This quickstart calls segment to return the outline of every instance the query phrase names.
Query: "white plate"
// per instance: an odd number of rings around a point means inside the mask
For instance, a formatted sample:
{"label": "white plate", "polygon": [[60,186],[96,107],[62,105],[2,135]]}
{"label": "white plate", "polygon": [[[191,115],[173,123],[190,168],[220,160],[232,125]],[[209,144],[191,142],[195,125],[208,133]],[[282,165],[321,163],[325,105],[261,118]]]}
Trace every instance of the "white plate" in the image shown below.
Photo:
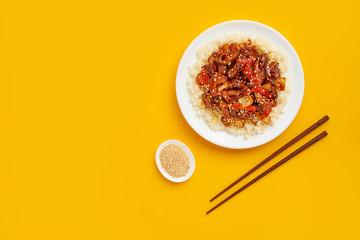
{"label": "white plate", "polygon": [[[189,124],[200,136],[213,143],[223,147],[238,149],[252,148],[266,143],[272,140],[282,133],[291,123],[295,117],[300,107],[302,101],[304,90],[304,75],[300,60],[296,52],[289,42],[279,33],[273,29],[263,24],[251,21],[241,20],[235,20],[221,23],[210,28],[199,35],[188,47],[182,57],[177,71],[176,82],[176,93],[179,106],[184,117]],[[270,40],[272,45],[277,48],[281,49],[288,55],[289,65],[287,74],[291,80],[291,93],[288,98],[288,102],[285,107],[284,112],[276,121],[273,125],[268,127],[262,134],[258,134],[247,139],[242,136],[231,135],[225,131],[212,131],[204,120],[197,116],[190,101],[190,95],[187,88],[186,79],[189,75],[188,68],[194,64],[197,60],[196,53],[200,46],[212,40],[216,37],[231,32],[249,33]]]}
{"label": "white plate", "polygon": [[[190,149],[183,143],[177,140],[168,140],[164,142],[158,147],[158,148],[156,152],[155,158],[157,166],[162,175],[169,180],[175,182],[181,182],[185,181],[191,177],[194,172],[195,168],[195,160],[193,155]],[[190,161],[190,165],[188,173],[184,176],[179,178],[175,178],[166,173],[166,171],[161,167],[160,160],[159,156],[162,149],[166,146],[171,145],[169,144],[173,144],[178,146],[182,148],[188,156]]]}

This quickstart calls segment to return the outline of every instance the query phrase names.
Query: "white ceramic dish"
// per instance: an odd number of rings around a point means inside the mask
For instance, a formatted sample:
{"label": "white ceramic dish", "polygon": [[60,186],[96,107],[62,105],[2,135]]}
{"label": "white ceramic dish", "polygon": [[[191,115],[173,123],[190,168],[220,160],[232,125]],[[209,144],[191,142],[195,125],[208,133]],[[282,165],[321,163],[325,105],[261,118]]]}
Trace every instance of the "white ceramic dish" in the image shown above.
{"label": "white ceramic dish", "polygon": [[[155,158],[157,166],[159,170],[162,174],[164,177],[173,182],[183,182],[190,178],[194,172],[195,168],[195,160],[193,155],[190,149],[183,143],[177,140],[168,140],[164,142],[158,147],[158,148],[156,152]],[[166,173],[166,171],[161,167],[160,160],[159,156],[162,149],[166,146],[171,145],[169,144],[173,144],[178,146],[182,148],[188,156],[190,160],[190,167],[188,172],[184,177],[176,178],[173,177]]]}
{"label": "white ceramic dish", "polygon": [[[176,82],[176,93],[179,106],[184,117],[189,124],[200,136],[213,143],[223,147],[237,149],[242,149],[255,147],[266,143],[272,140],[281,134],[291,123],[295,117],[301,105],[304,91],[304,75],[300,60],[296,52],[289,42],[279,33],[273,29],[263,24],[251,21],[241,20],[236,20],[218,24],[208,29],[199,35],[188,47],[184,53],[181,60],[177,71]],[[217,37],[227,33],[233,32],[248,33],[261,36],[263,38],[270,40],[272,45],[284,51],[288,55],[289,67],[287,74],[291,80],[291,93],[289,97],[283,113],[272,126],[268,127],[263,134],[259,134],[246,139],[242,136],[231,135],[225,131],[213,131],[208,127],[207,123],[196,114],[190,101],[190,96],[186,82],[186,79],[189,75],[188,68],[194,64],[197,60],[196,51],[203,45]]]}

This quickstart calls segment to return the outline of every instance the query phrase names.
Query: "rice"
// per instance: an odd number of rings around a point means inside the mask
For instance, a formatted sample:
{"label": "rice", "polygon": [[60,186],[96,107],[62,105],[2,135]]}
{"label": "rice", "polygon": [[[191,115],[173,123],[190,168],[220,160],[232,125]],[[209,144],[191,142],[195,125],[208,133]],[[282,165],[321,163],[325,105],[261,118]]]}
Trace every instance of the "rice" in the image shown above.
{"label": "rice", "polygon": [[[200,47],[196,52],[197,60],[195,64],[189,67],[189,75],[187,79],[187,84],[190,95],[191,104],[199,117],[205,120],[212,131],[225,131],[234,135],[242,135],[246,138],[262,133],[278,119],[284,111],[284,107],[286,106],[287,100],[291,92],[291,81],[286,73],[288,69],[288,59],[285,53],[281,50],[273,47],[269,40],[249,34],[233,33],[229,33],[218,37]],[[222,114],[218,111],[211,110],[205,106],[201,98],[203,91],[196,83],[196,77],[201,70],[202,65],[207,64],[207,60],[213,51],[217,51],[222,45],[229,43],[243,43],[249,40],[251,40],[252,44],[256,46],[259,50],[268,54],[270,61],[275,61],[279,62],[279,68],[282,76],[286,78],[286,86],[284,91],[279,91],[278,93],[277,106],[273,108],[270,114],[271,121],[268,125],[261,121],[254,125],[248,120],[243,128],[232,126],[227,127],[222,124],[221,119]]]}

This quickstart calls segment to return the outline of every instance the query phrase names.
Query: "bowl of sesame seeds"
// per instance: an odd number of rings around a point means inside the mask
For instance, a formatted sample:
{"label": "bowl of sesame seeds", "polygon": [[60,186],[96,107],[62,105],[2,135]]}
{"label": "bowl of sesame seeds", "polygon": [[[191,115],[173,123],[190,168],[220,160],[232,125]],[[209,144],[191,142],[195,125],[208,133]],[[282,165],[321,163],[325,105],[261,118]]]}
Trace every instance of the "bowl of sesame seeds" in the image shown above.
{"label": "bowl of sesame seeds", "polygon": [[193,155],[191,151],[185,144],[180,141],[176,140],[168,140],[160,144],[156,152],[155,158],[157,166],[162,175],[169,180],[173,182],[181,182],[185,181],[191,177],[195,169],[195,160]]}

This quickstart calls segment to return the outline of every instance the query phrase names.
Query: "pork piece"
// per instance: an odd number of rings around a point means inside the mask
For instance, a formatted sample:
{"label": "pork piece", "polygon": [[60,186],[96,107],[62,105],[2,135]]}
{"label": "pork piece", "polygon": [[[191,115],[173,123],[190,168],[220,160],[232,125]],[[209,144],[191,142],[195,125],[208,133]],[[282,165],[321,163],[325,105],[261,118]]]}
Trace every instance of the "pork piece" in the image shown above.
{"label": "pork piece", "polygon": [[271,88],[270,94],[271,93],[273,99],[276,100],[277,100],[278,96],[278,94],[277,90],[273,85]]}
{"label": "pork piece", "polygon": [[261,120],[265,119],[264,122],[264,123],[268,124],[270,121],[269,113],[270,114],[272,110],[272,103],[270,102],[265,102],[261,104],[255,104],[254,106],[256,110],[257,115],[259,116]]}
{"label": "pork piece", "polygon": [[230,45],[228,44],[227,44],[223,45],[223,46],[219,48],[219,51],[220,55],[225,56],[230,54]]}
{"label": "pork piece", "polygon": [[206,65],[205,65],[202,67],[206,74],[210,77],[214,75],[216,71],[216,66],[214,65],[208,64]]}
{"label": "pork piece", "polygon": [[227,67],[224,65],[220,65],[222,64],[218,65],[218,72],[221,74],[225,75],[227,72]]}
{"label": "pork piece", "polygon": [[265,67],[265,71],[266,77],[270,80],[274,81],[279,78],[280,78],[280,74],[279,63],[277,62],[270,62],[272,63],[267,63]]}
{"label": "pork piece", "polygon": [[265,54],[261,54],[259,57],[259,78],[260,84],[263,84],[266,79],[266,76],[265,67],[268,61],[268,56]]}
{"label": "pork piece", "polygon": [[250,114],[249,119],[253,124],[253,125],[257,125],[257,124],[260,120],[258,116],[254,113],[253,112],[249,112],[249,116]]}
{"label": "pork piece", "polygon": [[227,81],[217,87],[218,92],[220,92],[230,87],[229,83]]}
{"label": "pork piece", "polygon": [[217,105],[213,103],[212,102],[209,96],[208,96],[204,94],[202,94],[202,99],[206,107],[207,107],[213,110],[219,110],[221,109],[220,106]]}
{"label": "pork piece", "polygon": [[268,61],[268,56],[265,54],[261,54],[259,57],[259,66],[260,68],[264,68],[266,64]]}
{"label": "pork piece", "polygon": [[227,80],[226,76],[221,74],[219,74],[215,77],[214,78],[214,83],[215,81],[217,85],[220,84],[222,84],[226,82]]}
{"label": "pork piece", "polygon": [[230,52],[238,52],[239,48],[238,44],[234,43],[233,43],[229,45]]}
{"label": "pork piece", "polygon": [[222,123],[226,126],[230,126],[233,122],[228,108],[223,108],[222,112],[223,116],[221,119]]}
{"label": "pork piece", "polygon": [[225,118],[231,118],[230,113],[228,108],[223,108],[222,113]]}
{"label": "pork piece", "polygon": [[261,85],[264,81],[266,77],[265,70],[263,69],[262,68],[259,72],[259,81]]}
{"label": "pork piece", "polygon": [[225,118],[223,115],[221,118],[221,122],[226,126],[230,126],[234,123],[233,122],[232,118]]}
{"label": "pork piece", "polygon": [[237,109],[230,109],[229,111],[231,118],[232,116],[233,125],[238,128],[243,128],[245,125],[245,121],[249,118],[245,115],[248,114],[245,112],[248,112],[243,110]]}
{"label": "pork piece", "polygon": [[197,75],[196,80],[197,84],[202,87],[205,85],[209,84],[210,80],[212,77],[216,72],[216,70],[217,70],[215,65],[208,64],[203,66],[202,65],[201,72]]}
{"label": "pork piece", "polygon": [[211,98],[212,101],[215,105],[220,106],[222,98],[220,97],[222,96],[215,96]]}
{"label": "pork piece", "polygon": [[250,57],[255,58],[257,58],[259,54],[255,46],[252,46],[251,49],[250,53]]}
{"label": "pork piece", "polygon": [[238,90],[228,90],[227,92],[229,96],[239,95],[242,93]]}
{"label": "pork piece", "polygon": [[222,91],[221,94],[224,100],[228,103],[232,103],[238,100],[241,96],[241,92],[237,90],[224,90],[226,91]]}
{"label": "pork piece", "polygon": [[247,88],[243,81],[242,81],[239,79],[233,79],[231,82],[232,87],[239,90],[240,92],[244,92]]}
{"label": "pork piece", "polygon": [[263,95],[260,95],[262,94],[258,92],[254,92],[254,95],[257,102],[260,103],[264,102],[265,100]]}
{"label": "pork piece", "polygon": [[266,96],[269,98],[275,100],[278,98],[278,93],[276,88],[270,83],[267,83],[261,86],[261,87],[267,91],[269,92],[270,96]]}
{"label": "pork piece", "polygon": [[213,94],[217,92],[218,91],[217,86],[227,82],[227,80],[226,76],[222,75],[215,75],[217,76],[213,76],[210,80],[209,89],[210,89],[210,93]]}
{"label": "pork piece", "polygon": [[209,64],[214,65],[218,64],[219,63],[219,59],[220,55],[219,52],[214,51],[210,57],[208,59]]}
{"label": "pork piece", "polygon": [[246,85],[239,79],[232,79],[231,82],[232,87],[235,88],[241,88]]}
{"label": "pork piece", "polygon": [[243,95],[233,95],[235,96],[231,96],[231,101],[229,102],[233,103],[236,103],[242,96]]}
{"label": "pork piece", "polygon": [[237,58],[239,54],[237,47],[237,44],[230,44],[226,53],[228,52],[230,53],[223,55],[222,53],[219,62],[224,65],[231,65]]}
{"label": "pork piece", "polygon": [[229,111],[229,115],[232,117],[237,117],[239,113],[239,110],[237,109],[231,108]]}
{"label": "pork piece", "polygon": [[[260,118],[263,119],[268,117],[272,110],[271,104],[269,103],[265,103],[267,104],[262,105],[262,111],[260,115]],[[265,123],[267,122],[265,121],[264,121]]]}
{"label": "pork piece", "polygon": [[258,104],[254,104],[253,106],[254,106],[256,110],[256,114],[257,112],[260,116],[262,114],[263,110],[263,109],[262,105]]}
{"label": "pork piece", "polygon": [[221,93],[222,97],[227,103],[231,103],[232,102],[232,98],[228,95],[227,91],[222,91]]}
{"label": "pork piece", "polygon": [[226,65],[231,65],[231,63],[233,63],[237,58],[238,57],[238,53],[231,53],[225,57],[221,57],[219,61],[221,64]]}
{"label": "pork piece", "polygon": [[239,111],[237,118],[243,120],[248,120],[250,117],[250,115],[248,111],[246,111],[242,110],[244,111]]}
{"label": "pork piece", "polygon": [[245,57],[248,58],[254,58],[258,57],[259,54],[257,50],[256,46],[252,46],[250,41],[250,43],[246,43],[240,50],[240,54]]}
{"label": "pork piece", "polygon": [[228,69],[227,76],[230,80],[231,79],[235,78],[238,73],[238,72],[242,70],[242,64],[241,64],[237,62],[238,63],[235,63],[233,67],[229,70]]}
{"label": "pork piece", "polygon": [[233,125],[236,127],[241,128],[243,128],[245,125],[245,121],[240,119],[235,118],[234,121]]}

